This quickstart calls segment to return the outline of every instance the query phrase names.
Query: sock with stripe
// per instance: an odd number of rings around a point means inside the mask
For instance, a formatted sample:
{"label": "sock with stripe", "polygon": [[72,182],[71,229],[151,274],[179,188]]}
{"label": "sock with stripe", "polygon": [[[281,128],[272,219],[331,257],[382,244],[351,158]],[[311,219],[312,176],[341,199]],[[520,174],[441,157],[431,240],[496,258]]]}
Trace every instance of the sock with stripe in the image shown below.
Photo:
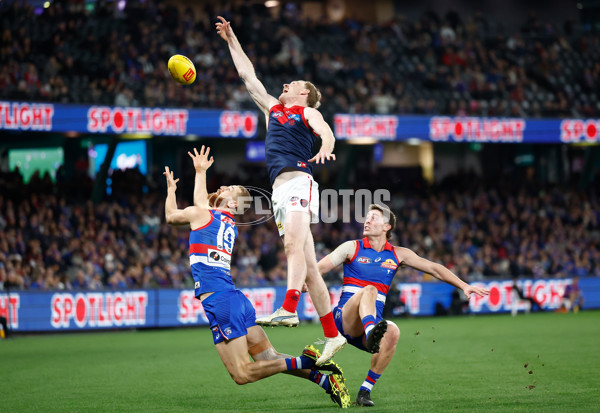
{"label": "sock with stripe", "polygon": [[289,289],[291,290],[287,290],[282,308],[289,312],[294,313],[295,313],[299,302],[299,300],[301,293],[299,290]]}
{"label": "sock with stripe", "polygon": [[303,356],[288,358],[285,359],[287,370],[291,370],[310,369],[315,365],[315,361],[307,357]]}
{"label": "sock with stripe", "polygon": [[309,380],[317,384],[328,392],[330,389],[329,376],[322,373],[316,370],[312,370],[309,375]]}
{"label": "sock with stripe", "polygon": [[365,380],[362,385],[361,384],[360,390],[365,390],[369,392],[370,393],[373,387],[377,381],[381,376],[381,374],[377,374],[375,373],[371,370],[369,370],[368,374]]}
{"label": "sock with stripe", "polygon": [[337,327],[336,327],[332,312],[329,312],[329,313],[322,317],[320,317],[320,319],[324,333],[325,337],[328,338],[332,338],[337,337],[338,333]]}
{"label": "sock with stripe", "polygon": [[374,327],[375,325],[375,317],[371,315],[369,315],[362,318],[362,323],[365,331],[365,335],[367,338],[369,334]]}

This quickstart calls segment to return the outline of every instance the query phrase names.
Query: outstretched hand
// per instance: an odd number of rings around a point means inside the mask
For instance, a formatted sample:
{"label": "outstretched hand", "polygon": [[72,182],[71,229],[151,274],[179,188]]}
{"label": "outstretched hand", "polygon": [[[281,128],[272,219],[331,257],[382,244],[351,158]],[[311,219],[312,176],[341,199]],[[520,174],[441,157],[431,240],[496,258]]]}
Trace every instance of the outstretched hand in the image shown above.
{"label": "outstretched hand", "polygon": [[208,156],[210,151],[210,147],[205,147],[203,144],[199,154],[196,148],[194,148],[194,154],[188,151],[188,155],[192,158],[194,167],[197,172],[202,172],[208,170],[213,163],[215,159],[211,156],[209,160]]}
{"label": "outstretched hand", "polygon": [[221,21],[216,23],[216,27],[217,31],[221,38],[227,42],[229,42],[234,36],[233,31],[231,27],[230,22],[226,21],[222,16],[217,16],[217,18]]}
{"label": "outstretched hand", "polygon": [[474,287],[470,285],[466,286],[463,290],[467,298],[471,298],[471,294],[475,294],[481,297],[483,297],[489,294],[489,290],[485,288],[481,287]]}
{"label": "outstretched hand", "polygon": [[172,170],[171,172],[168,166],[165,166],[165,172],[163,173],[166,177],[167,185],[167,189],[175,191],[177,188],[177,182],[179,181],[179,177],[178,179],[174,179],[173,174]]}
{"label": "outstretched hand", "polygon": [[321,149],[314,157],[308,160],[308,162],[315,162],[315,164],[325,164],[325,160],[329,161],[331,160],[335,162],[336,158],[335,154],[331,153],[331,151],[326,151],[328,150]]}

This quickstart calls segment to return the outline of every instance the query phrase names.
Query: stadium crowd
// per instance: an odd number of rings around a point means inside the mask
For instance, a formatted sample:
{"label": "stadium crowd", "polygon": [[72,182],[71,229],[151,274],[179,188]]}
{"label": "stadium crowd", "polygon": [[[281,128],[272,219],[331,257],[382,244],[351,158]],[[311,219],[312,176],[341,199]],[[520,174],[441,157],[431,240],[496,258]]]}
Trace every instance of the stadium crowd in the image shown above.
{"label": "stadium crowd", "polygon": [[[0,186],[8,189],[0,194],[0,285],[5,289],[107,289],[193,287],[188,262],[188,229],[168,226],[164,220],[164,188],[152,188],[143,196],[136,195],[138,190],[117,181],[133,182],[128,175],[113,176],[115,193],[97,206],[88,201],[74,200],[64,186],[50,184],[38,175],[28,185],[14,184],[16,172],[0,174]],[[490,190],[483,181],[467,175],[456,175],[434,187],[419,191],[392,191],[391,207],[398,217],[393,243],[411,248],[424,257],[443,263],[464,279],[472,281],[517,275],[532,278],[549,277],[600,276],[600,202],[594,190],[580,191],[540,186],[535,192],[523,182],[499,184]],[[239,287],[286,284],[286,259],[273,219],[257,225],[238,225],[239,235],[233,257],[232,276]],[[361,237],[362,225],[353,219],[345,223],[340,219],[331,224],[319,223],[312,227],[319,259],[344,241]],[[431,277],[410,269],[403,269],[397,275],[398,281],[431,281]],[[341,282],[341,273],[325,274],[327,282],[334,284]],[[237,222],[250,222],[257,218],[252,210]],[[214,175],[208,186],[224,181],[224,177]],[[191,197],[179,196],[180,206]],[[151,179],[159,183],[160,175]]]}
{"label": "stadium crowd", "polygon": [[[0,35],[0,99],[136,106],[170,106],[238,109],[255,108],[238,77],[228,54],[214,30],[215,15],[220,14],[232,19],[232,24],[268,90],[275,94],[283,83],[295,78],[311,80],[322,89],[324,100],[323,111],[329,121],[334,113],[379,113],[546,117],[597,117],[600,112],[600,36],[584,32],[570,19],[561,26],[541,22],[533,13],[525,19],[520,30],[507,30],[490,16],[477,13],[463,18],[451,10],[444,15],[430,11],[413,21],[396,14],[388,23],[379,25],[348,19],[338,24],[302,19],[292,3],[288,3],[277,19],[258,6],[241,5],[237,8],[209,5],[204,9],[178,8],[171,3],[147,0],[122,2],[97,2],[94,9],[88,10],[84,1],[52,2],[50,7],[37,10],[18,1],[0,3],[0,19],[3,31]],[[187,55],[195,62],[198,73],[195,85],[182,87],[169,78],[166,63],[175,52]]]}

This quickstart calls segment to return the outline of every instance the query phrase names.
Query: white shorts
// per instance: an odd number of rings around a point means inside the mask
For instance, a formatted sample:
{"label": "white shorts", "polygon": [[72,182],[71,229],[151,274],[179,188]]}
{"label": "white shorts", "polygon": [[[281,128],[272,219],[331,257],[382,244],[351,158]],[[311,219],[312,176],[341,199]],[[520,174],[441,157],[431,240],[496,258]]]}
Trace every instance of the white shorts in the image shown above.
{"label": "white shorts", "polygon": [[311,214],[311,223],[319,223],[319,217],[318,213],[319,207],[319,196],[318,185],[310,175],[302,175],[291,179],[273,190],[272,201],[274,216],[280,236],[283,236],[285,232],[285,221],[287,212],[297,211],[306,212]]}

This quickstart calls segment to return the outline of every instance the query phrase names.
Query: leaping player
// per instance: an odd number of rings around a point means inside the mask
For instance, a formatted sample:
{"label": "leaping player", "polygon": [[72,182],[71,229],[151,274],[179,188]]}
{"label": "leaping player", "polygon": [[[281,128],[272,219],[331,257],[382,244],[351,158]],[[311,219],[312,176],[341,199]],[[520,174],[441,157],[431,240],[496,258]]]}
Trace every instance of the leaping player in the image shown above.
{"label": "leaping player", "polygon": [[[313,239],[309,224],[318,222],[319,195],[318,186],[312,176],[312,163],[324,164],[326,160],[336,160],[333,153],[335,139],[331,129],[317,109],[320,105],[321,94],[310,81],[297,80],[285,85],[278,99],[268,94],[264,86],[257,77],[253,65],[243,50],[228,21],[219,15],[216,25],[218,34],[227,42],[234,64],[250,95],[267,118],[266,149],[266,162],[273,191],[272,198],[274,214],[278,229],[283,241],[288,264],[287,291],[282,307],[269,316],[257,319],[257,323],[263,325],[296,327],[299,322],[296,310],[303,286],[305,282],[321,322],[326,340],[322,355],[317,362],[317,366],[329,359],[346,344],[346,339],[338,332],[332,314],[329,292],[318,270]],[[318,153],[312,157],[312,151],[318,135],[323,143]]]}
{"label": "leaping player", "polygon": [[[235,288],[230,272],[231,255],[238,232],[233,214],[242,214],[249,204],[250,195],[244,186],[223,186],[215,194],[208,194],[206,187],[206,172],[214,160],[208,157],[210,149],[203,146],[200,152],[188,153],[193,160],[196,171],[193,206],[178,210],[176,199],[177,181],[167,166],[164,173],[167,183],[167,195],[165,205],[166,222],[173,225],[189,225],[191,229],[189,238],[190,266],[195,285],[195,295],[201,302],[210,324],[216,349],[233,380],[240,385],[253,382],[281,372],[286,372],[312,381],[325,389],[333,401],[341,407],[349,407],[350,401],[341,370],[335,362],[328,361],[316,369],[315,365],[320,353],[311,345],[306,347],[298,358],[278,353],[273,347],[263,329],[255,323],[255,310],[250,302],[241,291]],[[330,371],[329,375],[322,374],[319,370]],[[249,362],[248,354],[255,361]]]}
{"label": "leaping player", "polygon": [[387,293],[397,270],[402,264],[432,275],[445,282],[463,290],[468,298],[472,293],[481,296],[489,294],[487,289],[470,286],[442,265],[420,257],[410,249],[392,246],[389,241],[397,218],[387,207],[380,205],[370,205],[364,225],[364,238],[345,242],[318,263],[319,271],[323,274],[344,263],[344,275],[342,293],[339,302],[334,311],[336,325],[341,333],[347,338],[349,343],[357,348],[374,354],[371,359],[370,369],[357,395],[356,404],[363,406],[375,406],[370,396],[371,390],[392,359],[400,336],[400,330],[394,322],[383,320],[382,315]]}

